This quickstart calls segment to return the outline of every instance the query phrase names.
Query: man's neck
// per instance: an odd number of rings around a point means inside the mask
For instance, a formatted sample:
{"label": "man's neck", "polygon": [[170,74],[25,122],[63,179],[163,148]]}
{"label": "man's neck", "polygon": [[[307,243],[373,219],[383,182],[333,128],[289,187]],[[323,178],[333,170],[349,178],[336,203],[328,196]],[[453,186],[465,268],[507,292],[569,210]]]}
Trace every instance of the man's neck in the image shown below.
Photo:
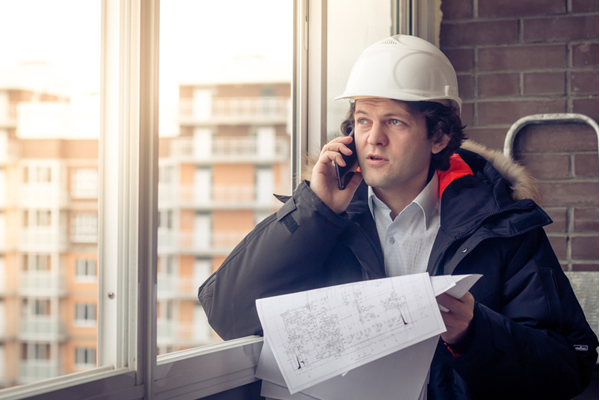
{"label": "man's neck", "polygon": [[416,182],[411,185],[405,185],[398,187],[389,189],[373,188],[375,195],[385,204],[389,207],[391,211],[390,216],[392,220],[414,200],[421,192],[427,184],[427,180],[426,179]]}

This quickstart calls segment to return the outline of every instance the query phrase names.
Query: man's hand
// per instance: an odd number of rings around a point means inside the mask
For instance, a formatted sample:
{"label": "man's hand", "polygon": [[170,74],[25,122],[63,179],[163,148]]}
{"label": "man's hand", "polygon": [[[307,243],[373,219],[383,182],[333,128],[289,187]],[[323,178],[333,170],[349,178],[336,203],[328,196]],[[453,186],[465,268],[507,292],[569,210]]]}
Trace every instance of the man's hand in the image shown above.
{"label": "man's hand", "polygon": [[323,202],[337,214],[344,212],[348,206],[357,188],[362,180],[362,176],[360,172],[356,172],[344,190],[339,190],[335,170],[333,163],[335,161],[341,166],[346,166],[340,151],[349,156],[352,152],[346,145],[350,143],[354,138],[346,136],[333,139],[323,147],[316,165],[313,168],[311,180],[311,188]]}
{"label": "man's hand", "polygon": [[464,336],[473,318],[474,302],[473,296],[468,292],[462,297],[457,299],[447,294],[442,294],[437,297],[437,303],[449,311],[446,312],[442,310],[442,317],[447,329],[447,331],[441,334],[442,340],[449,344],[457,344]]}

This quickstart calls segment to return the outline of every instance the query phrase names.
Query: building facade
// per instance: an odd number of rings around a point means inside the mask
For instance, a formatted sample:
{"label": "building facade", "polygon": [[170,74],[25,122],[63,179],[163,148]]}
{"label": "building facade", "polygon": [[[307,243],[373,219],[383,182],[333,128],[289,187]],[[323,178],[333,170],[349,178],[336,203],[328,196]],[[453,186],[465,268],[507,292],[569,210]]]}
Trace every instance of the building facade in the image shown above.
{"label": "building facade", "polygon": [[[0,89],[0,388],[33,382],[95,367],[98,305],[98,139],[63,138],[60,131],[65,125],[64,110],[70,107],[69,98],[17,88]],[[290,194],[290,142],[289,127],[290,81],[249,82],[180,85],[178,135],[160,139],[159,188],[157,347],[160,354],[220,341],[211,330],[196,296],[198,287],[221,263],[238,242],[261,220],[279,207],[273,193]],[[57,137],[22,138],[20,130],[53,129]],[[43,128],[31,127],[32,119]]]}

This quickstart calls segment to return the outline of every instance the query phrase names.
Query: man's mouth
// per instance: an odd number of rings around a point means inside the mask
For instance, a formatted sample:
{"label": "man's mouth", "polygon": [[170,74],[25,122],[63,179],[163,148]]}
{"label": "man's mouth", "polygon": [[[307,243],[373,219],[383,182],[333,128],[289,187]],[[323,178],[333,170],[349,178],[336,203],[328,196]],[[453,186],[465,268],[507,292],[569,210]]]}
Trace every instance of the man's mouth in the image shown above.
{"label": "man's mouth", "polygon": [[367,158],[368,160],[379,161],[385,161],[386,159],[382,156],[375,154],[368,154]]}

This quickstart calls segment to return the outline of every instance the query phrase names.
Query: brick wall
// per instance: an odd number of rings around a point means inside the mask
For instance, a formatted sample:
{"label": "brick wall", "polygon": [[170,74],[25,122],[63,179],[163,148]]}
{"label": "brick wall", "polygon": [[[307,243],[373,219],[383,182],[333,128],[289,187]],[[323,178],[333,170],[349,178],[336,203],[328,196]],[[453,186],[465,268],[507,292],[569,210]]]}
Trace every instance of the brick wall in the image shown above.
{"label": "brick wall", "polygon": [[[442,0],[443,17],[440,36],[440,47],[453,63],[458,74],[460,94],[464,101],[463,119],[468,137],[494,149],[502,150],[505,134],[515,121],[527,115],[543,113],[582,113],[598,121],[598,0]],[[569,124],[530,125],[520,131],[515,142],[515,158],[529,169],[539,181],[544,200],[542,205],[556,223],[546,228],[558,257],[566,270],[581,271],[598,271],[598,143],[595,132],[585,125]]]}

